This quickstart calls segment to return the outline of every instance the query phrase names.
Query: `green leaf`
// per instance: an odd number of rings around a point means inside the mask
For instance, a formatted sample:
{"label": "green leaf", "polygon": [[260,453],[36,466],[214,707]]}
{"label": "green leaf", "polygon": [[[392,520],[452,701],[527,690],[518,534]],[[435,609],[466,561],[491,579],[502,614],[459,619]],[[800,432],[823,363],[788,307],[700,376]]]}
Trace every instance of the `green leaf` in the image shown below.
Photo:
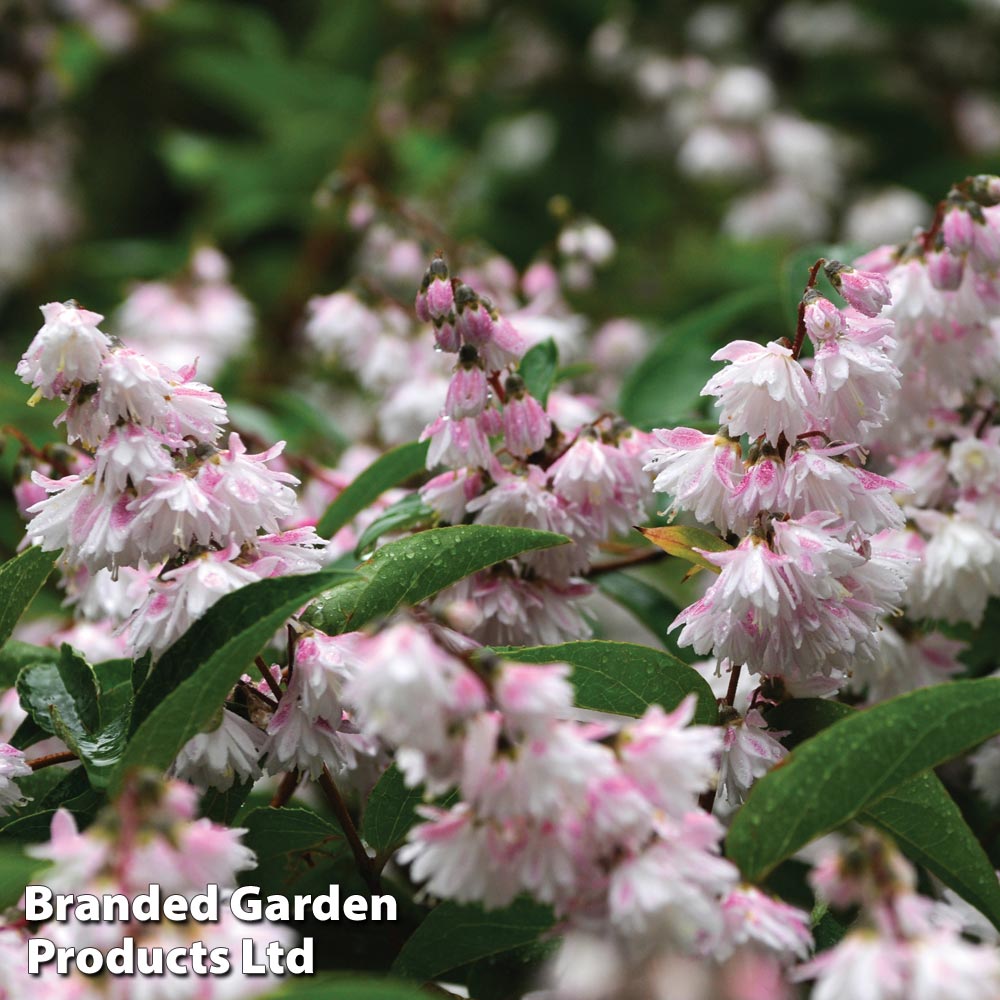
{"label": "green leaf", "polygon": [[392,966],[393,972],[421,982],[433,980],[452,970],[478,960],[530,944],[554,925],[554,916],[549,908],[522,896],[506,909],[488,911],[477,905],[461,905],[450,902],[441,903],[433,910],[404,945]]}
{"label": "green leaf", "polygon": [[23,706],[42,729],[51,734],[60,735],[59,728],[63,727],[71,736],[96,732],[100,726],[99,689],[93,668],[67,645],[63,645],[57,661],[53,663],[40,663],[23,669],[17,679],[17,689]]}
{"label": "green leaf", "polygon": [[254,781],[234,781],[228,790],[209,789],[202,795],[199,810],[199,815],[209,818],[215,822],[231,826],[235,824],[235,819],[245,804],[253,787]]}
{"label": "green leaf", "polygon": [[210,721],[250,662],[288,617],[311,598],[343,580],[343,573],[327,572],[262,580],[224,597],[163,655],[136,697],[136,712],[145,711],[113,775],[113,787],[119,787],[128,769],[143,766],[166,769],[184,744]]}
{"label": "green leaf", "polygon": [[774,296],[773,290],[762,281],[758,286],[733,293],[669,325],[653,349],[625,381],[620,396],[620,409],[624,418],[634,425],[645,429],[668,426],[693,418],[704,403],[699,395],[702,386],[719,366],[710,360],[714,339],[770,302]]}
{"label": "green leaf", "polygon": [[416,809],[424,800],[422,787],[407,788],[401,771],[394,764],[381,776],[372,791],[365,808],[360,833],[364,840],[382,857],[390,856],[404,841],[408,832],[419,820]]}
{"label": "green leaf", "polygon": [[416,604],[472,573],[513,557],[523,551],[546,548],[568,542],[562,535],[528,529],[479,525],[461,525],[432,529],[387,545],[378,550],[370,560],[358,568],[356,578],[332,590],[310,607],[303,617],[311,625],[333,635],[362,628],[365,624],[389,614],[404,604]]}
{"label": "green leaf", "polygon": [[36,875],[47,866],[48,862],[30,858],[17,846],[11,843],[2,843],[0,847],[0,911],[17,904],[26,886],[32,883]]}
{"label": "green leaf", "polygon": [[380,515],[362,532],[355,549],[355,554],[359,559],[385,534],[404,531],[417,527],[427,527],[436,521],[437,515],[435,511],[424,503],[419,493],[413,492],[388,508]]}
{"label": "green leaf", "polygon": [[59,552],[43,552],[38,546],[32,546],[0,567],[0,648],[8,641],[21,615],[26,611],[52,571]]}
{"label": "green leaf", "polygon": [[529,393],[543,405],[547,405],[548,396],[555,379],[558,363],[558,352],[554,341],[550,338],[537,344],[526,353],[521,361],[518,372],[524,380]]}
{"label": "green leaf", "polygon": [[267,994],[267,1000],[336,1000],[427,1000],[427,994],[415,986],[396,980],[371,976],[341,975],[319,975],[292,981],[277,992]]}
{"label": "green leaf", "polygon": [[[867,806],[858,816],[859,821],[877,826],[890,834],[911,860],[924,867],[996,923],[1000,920],[1000,887],[991,862],[951,796],[933,772],[925,772],[907,780],[878,801]],[[767,714],[768,727],[778,730],[787,729],[792,734],[783,741],[791,747],[837,721],[856,714],[849,706],[823,699],[799,699],[778,706]]]}
{"label": "green leaf", "polygon": [[308,809],[295,807],[272,808],[264,807],[251,810],[246,816],[242,824],[247,830],[244,841],[256,852],[259,864],[271,864],[277,859],[289,856],[318,853],[338,857],[348,849],[342,831],[318,814]]}
{"label": "green leaf", "polygon": [[689,693],[697,696],[694,722],[713,725],[718,719],[717,701],[707,681],[692,667],[663,651],[632,643],[601,640],[584,640],[549,646],[499,648],[494,651],[505,659],[528,663],[567,662],[573,669],[571,680],[576,690],[576,704],[582,708],[636,717],[641,716],[650,704],[658,704],[669,710],[675,708]]}
{"label": "green leaf", "polygon": [[[794,749],[783,764],[759,781],[734,819],[727,838],[727,852],[749,880],[758,880],[778,863],[815,838],[838,827],[871,808],[910,779],[972,747],[1000,731],[1000,678],[958,681],[916,691],[844,717]],[[887,820],[913,835],[909,825],[901,825],[898,810],[890,805]],[[916,790],[907,788],[902,797],[911,801]],[[934,844],[924,845],[930,853]],[[946,813],[941,822],[950,822]]]}
{"label": "green leaf", "polygon": [[20,672],[24,667],[40,663],[55,663],[59,658],[59,652],[51,647],[42,647],[11,639],[0,650],[0,689],[13,687]]}
{"label": "green leaf", "polygon": [[62,645],[59,661],[26,667],[18,677],[17,687],[22,703],[40,728],[59,737],[80,757],[95,788],[106,788],[113,767],[121,757],[125,744],[129,720],[128,704],[131,692],[131,661],[110,661],[103,666],[110,688],[103,695],[94,669],[68,645]]}
{"label": "green leaf", "polygon": [[628,573],[622,572],[610,572],[599,575],[596,580],[599,589],[627,610],[659,639],[670,653],[682,661],[690,663],[696,658],[691,647],[679,647],[673,634],[666,631],[681,609],[673,600],[659,589]]}
{"label": "green leaf", "polygon": [[321,518],[317,526],[318,533],[327,539],[332,537],[387,490],[424,471],[429,443],[425,441],[405,444],[388,451],[374,462],[337,496]]}

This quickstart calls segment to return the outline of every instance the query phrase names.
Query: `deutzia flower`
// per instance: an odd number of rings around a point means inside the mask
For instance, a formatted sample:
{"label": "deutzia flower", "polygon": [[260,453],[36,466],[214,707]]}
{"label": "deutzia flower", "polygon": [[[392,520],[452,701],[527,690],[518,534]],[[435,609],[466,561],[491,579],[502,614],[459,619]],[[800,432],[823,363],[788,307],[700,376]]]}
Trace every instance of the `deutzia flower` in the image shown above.
{"label": "deutzia flower", "polygon": [[199,733],[185,744],[174,762],[172,772],[178,778],[204,788],[214,788],[224,791],[229,789],[235,781],[245,782],[254,781],[261,776],[259,762],[266,736],[259,728],[235,713],[225,709],[220,714],[217,724]]}
{"label": "deutzia flower", "polygon": [[791,349],[774,342],[768,343],[766,347],[747,341],[735,341],[712,354],[712,360],[728,360],[731,364],[713,376],[702,390],[702,395],[717,396],[716,406],[721,409],[721,421],[735,437],[746,434],[752,439],[763,436],[771,445],[777,445],[782,433],[790,442],[811,428],[816,404],[816,391],[802,367],[792,356]]}
{"label": "deutzia flower", "polygon": [[788,735],[782,732],[774,733],[767,731],[767,723],[758,709],[750,709],[744,718],[727,723],[723,743],[719,782],[719,794],[731,808],[738,806],[744,801],[751,785],[787,756],[787,751],[775,737]]}
{"label": "deutzia flower", "polygon": [[111,348],[111,339],[97,328],[105,317],[78,307],[74,302],[64,303],[49,303],[40,308],[45,322],[17,366],[16,373],[23,381],[36,388],[38,397],[52,398],[77,383],[91,383],[96,381],[103,361]]}

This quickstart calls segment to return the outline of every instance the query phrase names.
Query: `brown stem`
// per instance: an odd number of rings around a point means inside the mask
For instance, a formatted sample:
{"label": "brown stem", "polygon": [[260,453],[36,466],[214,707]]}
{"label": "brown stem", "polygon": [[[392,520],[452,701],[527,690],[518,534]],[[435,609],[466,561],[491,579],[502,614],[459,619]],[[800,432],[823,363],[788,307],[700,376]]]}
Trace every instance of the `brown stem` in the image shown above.
{"label": "brown stem", "polygon": [[657,561],[666,558],[667,552],[655,548],[640,549],[627,556],[603,562],[591,567],[586,573],[586,577],[592,577],[629,568],[640,565]]}
{"label": "brown stem", "polygon": [[297,770],[293,770],[284,774],[275,794],[270,803],[271,808],[280,808],[288,803],[295,791],[298,785],[300,776]]}
{"label": "brown stem", "polygon": [[742,665],[738,664],[730,668],[730,680],[726,695],[724,700],[726,705],[733,707],[735,701],[741,673],[742,669]]}
{"label": "brown stem", "polygon": [[267,665],[261,656],[255,657],[255,663],[263,676],[265,681],[277,700],[280,702],[282,695],[282,691],[277,681],[276,681]]}
{"label": "brown stem", "polygon": [[324,766],[318,781],[347,839],[361,874],[372,891],[377,893],[381,890],[380,877],[374,866],[372,858],[368,855],[344,801],[326,766]]}
{"label": "brown stem", "polygon": [[31,760],[26,761],[27,765],[34,771],[47,767],[55,765],[80,760],[76,752],[68,751],[57,752]]}
{"label": "brown stem", "polygon": [[46,457],[43,451],[37,448],[25,434],[17,428],[8,424],[0,428],[0,433],[15,438],[19,443],[24,451],[37,460],[45,460]]}
{"label": "brown stem", "polygon": [[792,345],[792,357],[794,361],[798,359],[806,336],[805,317],[806,302],[805,297],[808,292],[815,287],[819,270],[825,263],[825,259],[821,258],[810,267],[808,281],[803,292],[803,296],[799,304],[795,339]]}

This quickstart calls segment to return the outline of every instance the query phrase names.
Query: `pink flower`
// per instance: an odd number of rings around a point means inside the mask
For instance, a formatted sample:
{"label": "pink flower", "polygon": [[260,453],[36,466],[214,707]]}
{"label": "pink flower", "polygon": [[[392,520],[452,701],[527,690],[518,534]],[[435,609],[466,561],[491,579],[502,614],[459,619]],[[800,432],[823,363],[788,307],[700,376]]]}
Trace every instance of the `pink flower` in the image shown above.
{"label": "pink flower", "polygon": [[453,524],[461,524],[466,512],[466,505],[479,494],[482,488],[482,475],[477,471],[465,468],[443,473],[431,479],[420,488],[420,494],[425,503],[438,513],[447,521]]}
{"label": "pink flower", "polygon": [[804,312],[804,318],[806,330],[812,341],[816,344],[829,340],[834,339],[844,333],[846,326],[845,315],[831,302],[820,295],[807,302]]}
{"label": "pink flower", "polygon": [[812,947],[812,936],[810,932],[810,918],[808,913],[769,896],[752,886],[742,885],[733,890],[722,904],[726,926],[726,942],[722,953],[715,956],[721,958],[735,947],[747,944],[761,946],[785,959],[805,959]]}
{"label": "pink flower", "polygon": [[742,472],[738,443],[723,435],[708,435],[690,428],[681,427],[669,430],[653,430],[653,436],[658,445],[650,448],[644,470],[657,472],[652,489],[674,496],[676,507],[692,511],[697,519],[704,523],[714,522],[721,530],[728,530],[730,519],[729,504]]}
{"label": "pink flower", "polygon": [[571,671],[567,664],[537,665],[526,665],[505,663],[494,686],[494,696],[508,723],[526,733],[535,733],[550,728],[553,719],[567,717],[573,705],[574,696],[572,686],[567,679]]}
{"label": "pink flower", "polygon": [[76,384],[93,382],[97,380],[102,362],[110,350],[112,340],[97,328],[105,317],[78,307],[74,302],[64,303],[48,303],[40,308],[45,322],[17,366],[16,373],[23,381],[37,389],[37,395],[51,398]]}
{"label": "pink flower", "polygon": [[711,355],[713,360],[727,360],[733,363],[712,377],[703,389],[701,394],[717,397],[716,406],[720,408],[722,422],[735,437],[746,433],[752,440],[762,436],[776,446],[781,435],[791,442],[813,426],[816,395],[811,382],[799,363],[792,358],[790,349],[773,342],[764,347],[750,341],[735,341]]}
{"label": "pink flower", "polygon": [[726,726],[719,780],[719,793],[729,805],[734,807],[742,804],[752,784],[788,755],[787,751],[775,737],[788,735],[782,732],[768,733],[766,721],[758,710],[751,708],[743,719],[737,719]]}
{"label": "pink flower", "polygon": [[444,414],[424,429],[420,441],[430,440],[427,462],[427,468],[432,469],[439,465],[454,467],[471,466],[485,469],[490,467],[493,459],[492,450],[486,433],[477,418],[452,419]]}

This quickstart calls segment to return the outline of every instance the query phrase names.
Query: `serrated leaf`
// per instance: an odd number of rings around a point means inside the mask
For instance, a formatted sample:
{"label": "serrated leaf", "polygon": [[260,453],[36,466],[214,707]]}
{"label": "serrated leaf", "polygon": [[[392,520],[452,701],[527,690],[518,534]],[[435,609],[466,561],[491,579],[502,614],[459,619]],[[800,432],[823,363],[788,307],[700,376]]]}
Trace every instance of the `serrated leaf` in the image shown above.
{"label": "serrated leaf", "polygon": [[426,527],[434,523],[437,518],[436,512],[424,503],[418,492],[410,494],[388,508],[371,522],[360,535],[355,550],[355,556],[361,558],[384,535],[396,532],[400,532],[417,527]]}
{"label": "serrated leaf", "polygon": [[[858,814],[859,821],[877,826],[890,834],[911,860],[921,865],[995,922],[1000,918],[1000,888],[990,860],[941,781],[930,771],[909,779]],[[791,731],[783,742],[792,747],[839,720],[857,713],[849,706],[823,699],[798,699],[778,706],[767,714],[769,728]]]}
{"label": "serrated leaf", "polygon": [[532,943],[554,925],[552,909],[522,896],[510,906],[499,910],[485,910],[479,905],[462,905],[450,902],[440,903],[428,916],[404,945],[392,966],[392,972],[422,982],[433,980],[452,970],[489,956],[512,950]]}
{"label": "serrated leaf", "polygon": [[523,551],[541,549],[568,542],[563,536],[529,529],[480,525],[460,525],[433,529],[389,544],[378,550],[370,561],[359,567],[354,579],[331,591],[311,606],[303,617],[306,622],[327,633],[334,635],[359,629],[369,622],[389,614],[404,604],[417,604],[476,571],[514,557]]}
{"label": "serrated leaf", "polygon": [[[1000,678],[958,681],[916,691],[846,716],[794,749],[784,763],[759,781],[732,822],[727,839],[727,853],[749,880],[759,880],[774,866],[813,839],[867,812],[879,817],[877,805],[906,782],[1000,732]],[[883,819],[911,840],[917,835],[911,823],[901,821],[901,804],[886,802]],[[913,785],[903,789],[898,798],[912,811],[927,808],[927,795],[937,794]],[[969,877],[979,893],[992,896],[997,889],[995,877],[981,878],[970,869]],[[933,837],[922,845],[929,859],[941,851]],[[954,831],[955,812],[945,808],[940,822]],[[1000,925],[1000,904],[991,902],[986,915]]]}
{"label": "serrated leaf", "polygon": [[713,725],[718,719],[717,701],[707,681],[691,666],[663,651],[632,643],[601,640],[584,640],[549,646],[499,648],[494,651],[505,659],[528,663],[567,662],[573,669],[571,680],[576,692],[576,704],[581,708],[635,717],[641,716],[649,705],[658,704],[669,710],[675,708],[689,693],[697,696],[694,722]]}
{"label": "serrated leaf", "polygon": [[387,452],[378,458],[341,492],[324,513],[317,526],[318,534],[330,539],[359,513],[380,497],[383,493],[425,470],[429,443],[425,441],[401,445]]}
{"label": "serrated leaf", "polygon": [[700,528],[682,525],[673,525],[662,527],[642,527],[638,529],[646,538],[659,548],[671,555],[718,574],[721,569],[702,555],[702,551],[717,552],[730,550],[732,546],[720,537]]}
{"label": "serrated leaf", "polygon": [[28,608],[52,571],[59,552],[43,552],[38,546],[32,546],[0,566],[0,648],[8,641],[20,617]]}
{"label": "serrated leaf", "polygon": [[224,597],[164,654],[137,695],[134,712],[144,712],[112,777],[112,785],[118,788],[129,768],[146,766],[165,769],[188,740],[202,730],[223,703],[227,694],[260,650],[289,616],[297,612],[309,599],[344,580],[341,572],[326,572],[262,580]]}
{"label": "serrated leaf", "polygon": [[548,396],[554,382],[558,365],[558,352],[555,342],[550,338],[535,345],[523,356],[517,372],[524,380],[528,392],[544,406],[547,404]]}

